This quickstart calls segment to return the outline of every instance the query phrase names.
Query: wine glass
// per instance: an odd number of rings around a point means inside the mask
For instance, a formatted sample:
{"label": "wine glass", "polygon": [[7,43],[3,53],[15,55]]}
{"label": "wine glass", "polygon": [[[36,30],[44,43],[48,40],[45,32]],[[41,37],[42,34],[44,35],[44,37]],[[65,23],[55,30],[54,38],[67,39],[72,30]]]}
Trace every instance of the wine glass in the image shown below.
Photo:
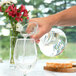
{"label": "wine glass", "polygon": [[16,44],[14,50],[14,56],[16,68],[21,70],[23,72],[24,76],[26,76],[27,73],[32,70],[32,69],[36,63],[37,59],[37,52],[36,45],[34,39],[27,39],[23,38],[25,39],[17,39]]}
{"label": "wine glass", "polygon": [[20,33],[24,38],[32,35],[37,33],[38,31],[38,26],[37,22],[30,22],[26,24],[22,27],[22,29]]}

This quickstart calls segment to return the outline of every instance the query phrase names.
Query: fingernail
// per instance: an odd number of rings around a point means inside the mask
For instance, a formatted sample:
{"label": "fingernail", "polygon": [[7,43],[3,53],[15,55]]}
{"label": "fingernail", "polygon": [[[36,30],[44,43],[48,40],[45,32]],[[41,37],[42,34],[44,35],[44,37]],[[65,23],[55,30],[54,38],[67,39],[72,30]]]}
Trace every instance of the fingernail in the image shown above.
{"label": "fingernail", "polygon": [[36,40],[36,43],[39,43],[40,41],[41,40]]}

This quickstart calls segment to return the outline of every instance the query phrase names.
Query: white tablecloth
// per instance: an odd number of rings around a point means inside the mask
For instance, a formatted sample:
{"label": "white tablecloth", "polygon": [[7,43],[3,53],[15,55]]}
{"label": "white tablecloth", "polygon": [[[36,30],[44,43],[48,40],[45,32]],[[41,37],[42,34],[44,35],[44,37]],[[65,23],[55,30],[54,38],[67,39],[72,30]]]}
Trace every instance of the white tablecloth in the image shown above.
{"label": "white tablecloth", "polygon": [[[72,61],[74,60],[68,59],[70,60],[58,60],[54,59],[56,60],[38,60],[37,63],[32,71],[27,74],[27,76],[76,76],[76,73],[67,73],[53,72],[44,70],[43,67],[46,63],[47,62],[61,62]],[[9,66],[10,66],[8,61],[4,61],[3,63],[0,63],[0,76],[23,76],[22,72],[17,69],[10,68]],[[74,62],[75,61],[76,61],[75,59]]]}

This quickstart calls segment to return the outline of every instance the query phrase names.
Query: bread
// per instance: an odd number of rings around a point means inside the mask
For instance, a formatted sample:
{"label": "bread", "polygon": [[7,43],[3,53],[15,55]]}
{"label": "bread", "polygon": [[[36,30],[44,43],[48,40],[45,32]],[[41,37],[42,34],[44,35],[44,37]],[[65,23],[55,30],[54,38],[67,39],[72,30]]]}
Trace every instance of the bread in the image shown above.
{"label": "bread", "polygon": [[47,66],[44,66],[44,70],[56,72],[59,72],[70,73],[76,72],[76,67],[68,68],[51,68]]}
{"label": "bread", "polygon": [[46,65],[47,67],[54,68],[72,68],[72,63],[48,63],[47,61]]}
{"label": "bread", "polygon": [[72,62],[72,66],[75,67],[76,67],[76,61],[70,61],[71,64]]}
{"label": "bread", "polygon": [[74,61],[75,62],[71,61],[73,62],[69,61],[71,62],[58,63],[51,63],[47,62],[46,65],[45,67],[44,65],[44,70],[52,71],[57,72],[62,72],[69,73],[76,72],[76,66],[74,65],[76,62]]}

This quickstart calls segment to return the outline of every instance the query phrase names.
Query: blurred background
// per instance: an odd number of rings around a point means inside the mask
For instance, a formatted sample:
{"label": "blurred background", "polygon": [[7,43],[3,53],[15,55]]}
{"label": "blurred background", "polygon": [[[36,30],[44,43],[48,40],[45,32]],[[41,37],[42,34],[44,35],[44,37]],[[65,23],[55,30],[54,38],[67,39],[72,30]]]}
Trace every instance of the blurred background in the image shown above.
{"label": "blurred background", "polygon": [[[24,4],[29,12],[29,16],[30,18],[41,17],[46,17],[46,16],[54,14],[61,11],[69,8],[75,5],[76,5],[76,0],[17,0],[18,2],[18,6],[22,4]],[[37,44],[38,54],[38,58],[41,59],[50,59],[48,58],[53,59],[53,58],[56,59],[69,59],[69,58],[73,59],[71,58],[75,59],[76,57],[76,26],[67,27],[59,26],[53,26],[59,28],[64,31],[67,37],[68,41],[68,43],[65,48],[63,53],[61,55],[54,57],[47,57],[41,53],[39,48]],[[5,59],[3,60],[9,59],[10,49],[10,44],[9,29],[8,29],[5,27],[7,23],[5,17],[2,16],[2,13],[0,13],[0,58]]]}

